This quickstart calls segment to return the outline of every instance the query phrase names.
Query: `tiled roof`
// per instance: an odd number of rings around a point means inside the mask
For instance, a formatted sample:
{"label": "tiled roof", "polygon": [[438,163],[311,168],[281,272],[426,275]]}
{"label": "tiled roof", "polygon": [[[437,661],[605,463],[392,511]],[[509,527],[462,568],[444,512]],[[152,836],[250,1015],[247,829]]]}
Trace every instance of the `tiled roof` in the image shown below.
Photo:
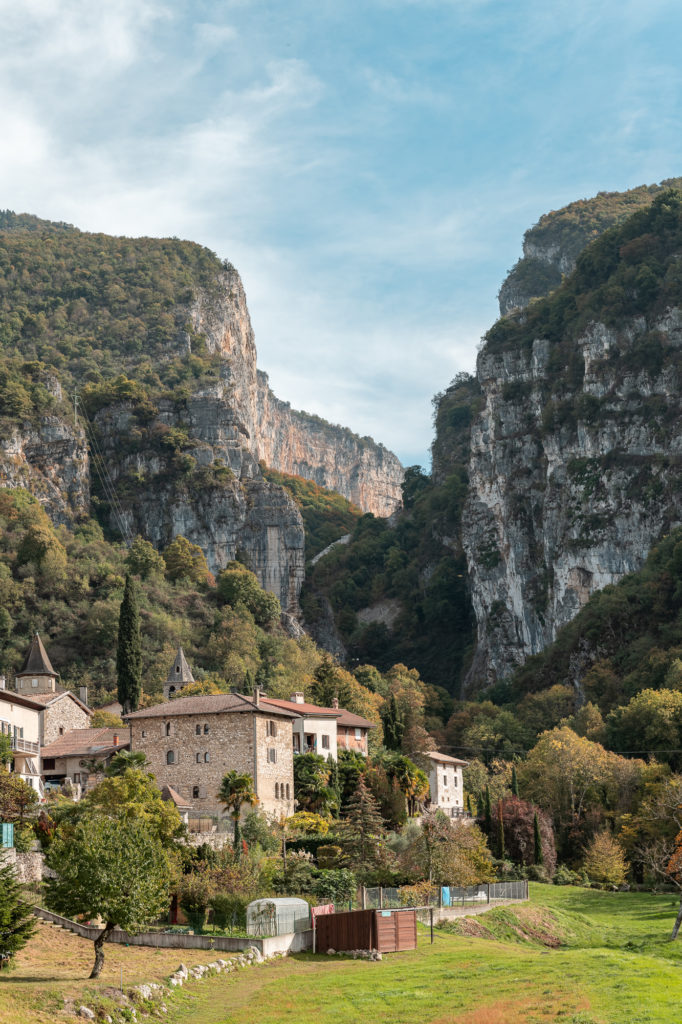
{"label": "tiled roof", "polygon": [[175,660],[169,671],[168,677],[166,683],[178,683],[187,684],[195,681],[184,654],[183,648],[179,647]]}
{"label": "tiled roof", "polygon": [[294,714],[283,708],[255,706],[253,699],[240,694],[232,694],[200,695],[185,697],[178,697],[171,701],[145,708],[124,716],[124,720],[154,718],[167,718],[188,715],[201,715],[260,711],[269,714],[277,714],[287,718],[295,718]]}
{"label": "tiled roof", "polygon": [[263,697],[260,705],[273,705],[291,711],[300,716],[335,718],[337,726],[342,726],[360,728],[375,728],[374,724],[360,716],[341,708],[332,708],[319,706],[305,702],[299,702]]}
{"label": "tiled roof", "polygon": [[31,646],[20,671],[16,674],[17,676],[35,674],[46,674],[55,676],[57,675],[52,666],[39,635],[36,633],[33,638]]}
{"label": "tiled roof", "polygon": [[[101,728],[97,729],[78,729],[69,731],[41,750],[41,757],[58,757],[80,755],[95,755],[111,749],[125,749],[128,745],[128,738],[123,729]],[[119,744],[113,743],[116,735],[119,739]]]}
{"label": "tiled roof", "polygon": [[448,764],[452,764],[462,766],[466,766],[470,762],[437,752],[428,752],[427,756],[436,761]]}
{"label": "tiled roof", "polygon": [[161,795],[163,800],[171,800],[179,809],[189,809],[192,805],[178,794],[173,788],[168,785],[164,785],[161,790]]}
{"label": "tiled roof", "polygon": [[32,704],[44,707],[63,697],[67,697],[73,700],[82,708],[90,714],[93,712],[72,692],[67,690],[59,690],[61,691],[38,694],[26,695],[21,695]]}
{"label": "tiled roof", "polygon": [[34,701],[12,690],[0,689],[0,700],[9,703],[15,703],[21,706],[26,707],[38,713],[41,707]]}
{"label": "tiled roof", "polygon": [[266,697],[261,697],[261,705],[273,705],[293,712],[299,716],[326,717],[340,718],[342,713],[340,709],[327,708],[304,702],[298,702]]}

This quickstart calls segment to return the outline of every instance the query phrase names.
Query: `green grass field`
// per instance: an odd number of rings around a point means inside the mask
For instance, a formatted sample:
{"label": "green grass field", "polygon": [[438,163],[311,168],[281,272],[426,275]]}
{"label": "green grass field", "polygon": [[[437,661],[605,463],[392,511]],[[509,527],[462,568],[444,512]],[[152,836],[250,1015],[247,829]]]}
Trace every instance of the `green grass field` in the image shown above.
{"label": "green grass field", "polygon": [[[671,1024],[678,1019],[682,995],[682,941],[668,942],[678,903],[673,897],[631,893],[603,893],[589,890],[532,885],[530,903],[502,907],[438,930],[431,946],[427,929],[420,929],[418,950],[388,955],[379,963],[305,954],[189,984],[169,1000],[168,1024],[416,1024],[538,1024],[554,1020],[568,1024]],[[0,973],[0,1024],[20,1024],[75,1019],[61,1009],[65,996],[74,1002],[100,988],[102,996],[115,985],[122,965],[127,981],[160,980],[181,961],[206,963],[211,954],[195,950],[189,960],[182,952],[108,946],[106,972],[99,987],[85,978],[92,961],[92,945],[71,934],[43,930],[21,955],[15,971]]]}
{"label": "green grass field", "polygon": [[380,964],[303,954],[229,979],[216,978],[185,990],[173,1006],[172,1024],[359,1024],[507,1024],[558,1021],[575,1024],[669,1024],[678,1019],[682,992],[682,943],[667,942],[678,904],[671,896],[604,892],[534,885],[529,904],[498,909],[460,924],[461,935],[438,930],[432,947],[426,929],[420,930],[418,950],[386,956]]}

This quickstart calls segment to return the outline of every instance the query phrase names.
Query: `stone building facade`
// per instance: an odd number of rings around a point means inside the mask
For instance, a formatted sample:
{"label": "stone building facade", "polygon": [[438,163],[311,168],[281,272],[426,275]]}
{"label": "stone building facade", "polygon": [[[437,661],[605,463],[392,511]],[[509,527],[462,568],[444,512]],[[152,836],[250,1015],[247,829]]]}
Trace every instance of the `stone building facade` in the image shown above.
{"label": "stone building facade", "polygon": [[69,691],[62,691],[54,693],[35,694],[30,696],[31,701],[40,708],[40,742],[42,746],[47,746],[73,730],[89,729],[92,711],[77,697]]}
{"label": "stone building facade", "polygon": [[226,818],[227,814],[217,795],[223,778],[230,770],[251,775],[262,812],[273,817],[290,816],[294,811],[292,712],[260,703],[260,695],[220,694],[176,698],[166,703],[137,711],[125,716],[130,729],[131,751],[143,750],[159,787],[169,786],[190,804],[190,818]]}

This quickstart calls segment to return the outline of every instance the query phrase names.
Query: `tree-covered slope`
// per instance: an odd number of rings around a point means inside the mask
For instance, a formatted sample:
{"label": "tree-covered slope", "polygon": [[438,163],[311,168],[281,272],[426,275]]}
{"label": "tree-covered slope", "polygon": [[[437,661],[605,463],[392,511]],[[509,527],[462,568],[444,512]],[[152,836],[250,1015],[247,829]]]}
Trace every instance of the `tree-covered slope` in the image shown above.
{"label": "tree-covered slope", "polygon": [[523,243],[523,256],[514,266],[501,286],[499,297],[501,314],[505,315],[514,308],[524,308],[535,298],[545,296],[560,284],[563,276],[570,273],[583,249],[605,231],[620,224],[634,213],[647,206],[664,190],[682,186],[682,178],[664,180],[660,185],[641,186],[622,192],[601,192],[589,199],[578,200],[559,210],[544,214],[537,223],[525,233]]}

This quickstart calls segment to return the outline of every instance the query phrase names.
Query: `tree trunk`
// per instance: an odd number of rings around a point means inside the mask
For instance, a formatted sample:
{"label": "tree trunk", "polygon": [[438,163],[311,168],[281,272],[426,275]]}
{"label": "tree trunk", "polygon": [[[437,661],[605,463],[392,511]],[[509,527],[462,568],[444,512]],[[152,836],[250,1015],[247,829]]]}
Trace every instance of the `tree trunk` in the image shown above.
{"label": "tree trunk", "polygon": [[111,933],[115,927],[115,922],[107,922],[106,924],[94,941],[95,957],[95,961],[90,977],[91,979],[100,977],[104,961],[104,955],[103,946]]}
{"label": "tree trunk", "polygon": [[671,937],[671,941],[676,939],[680,927],[682,923],[682,898],[681,896],[680,905],[674,926],[672,932]]}

